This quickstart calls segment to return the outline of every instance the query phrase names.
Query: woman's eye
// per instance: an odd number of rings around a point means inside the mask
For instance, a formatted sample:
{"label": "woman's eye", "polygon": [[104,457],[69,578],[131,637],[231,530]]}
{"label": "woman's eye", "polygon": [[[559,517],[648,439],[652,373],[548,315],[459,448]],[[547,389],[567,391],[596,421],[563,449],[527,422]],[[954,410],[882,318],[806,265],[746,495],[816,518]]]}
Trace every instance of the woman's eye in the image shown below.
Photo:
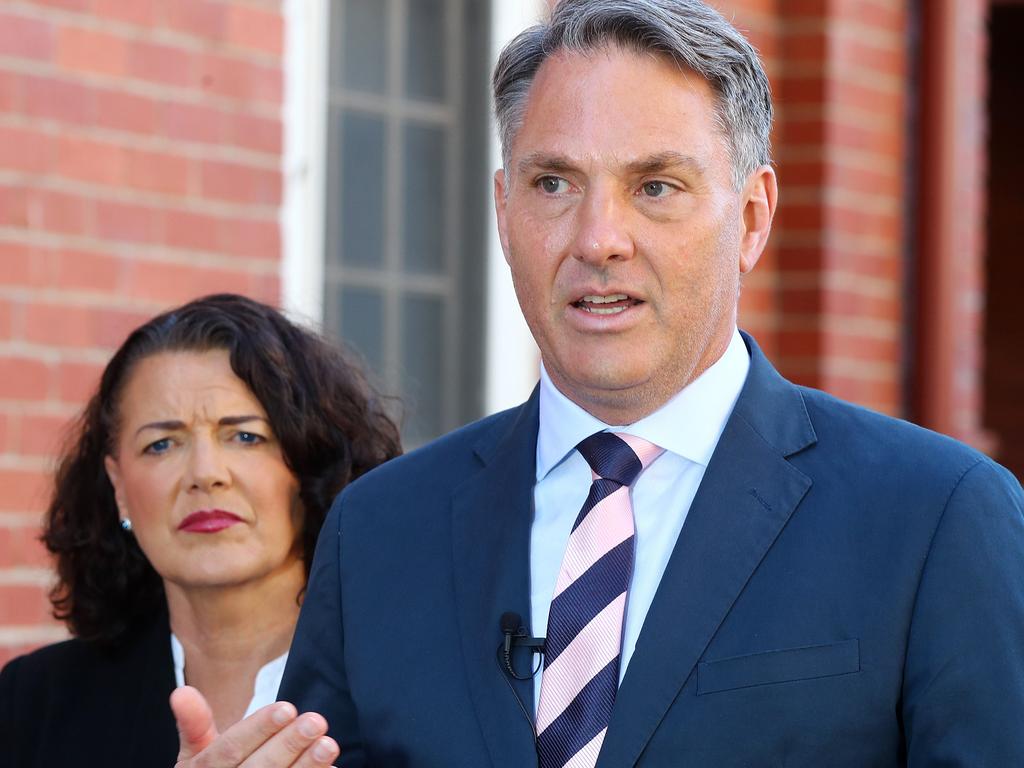
{"label": "woman's eye", "polygon": [[671,187],[663,181],[649,181],[642,184],[641,191],[645,196],[654,198],[666,196],[671,191]]}
{"label": "woman's eye", "polygon": [[152,454],[160,454],[166,452],[171,446],[171,440],[168,438],[164,438],[149,444],[144,450],[145,453]]}
{"label": "woman's eye", "polygon": [[236,434],[236,439],[240,442],[247,444],[256,444],[264,442],[265,438],[258,434],[251,432],[241,431]]}
{"label": "woman's eye", "polygon": [[538,183],[543,192],[550,194],[557,194],[567,191],[568,185],[567,181],[558,177],[550,176],[546,176],[539,179]]}

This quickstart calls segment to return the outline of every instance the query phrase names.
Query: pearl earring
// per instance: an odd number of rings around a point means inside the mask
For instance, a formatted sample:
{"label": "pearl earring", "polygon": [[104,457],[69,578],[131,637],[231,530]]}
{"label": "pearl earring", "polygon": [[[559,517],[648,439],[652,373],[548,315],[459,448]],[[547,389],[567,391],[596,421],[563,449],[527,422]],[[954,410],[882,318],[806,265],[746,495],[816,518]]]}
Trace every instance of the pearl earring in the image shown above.
{"label": "pearl earring", "polygon": [[132,521],[128,518],[124,518],[120,521],[120,525],[123,530],[127,532],[132,532]]}

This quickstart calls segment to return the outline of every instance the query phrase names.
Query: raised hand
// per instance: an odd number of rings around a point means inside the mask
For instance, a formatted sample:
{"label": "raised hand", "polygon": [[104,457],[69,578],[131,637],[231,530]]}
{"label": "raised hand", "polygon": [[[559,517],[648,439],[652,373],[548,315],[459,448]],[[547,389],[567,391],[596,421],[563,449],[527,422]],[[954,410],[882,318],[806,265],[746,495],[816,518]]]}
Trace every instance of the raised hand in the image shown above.
{"label": "raised hand", "polygon": [[327,723],[319,714],[311,712],[299,715],[292,703],[278,702],[266,706],[219,734],[214,724],[212,711],[200,692],[188,685],[174,690],[170,699],[177,723],[180,741],[180,749],[176,768],[329,768],[340,752],[335,741],[326,735]]}

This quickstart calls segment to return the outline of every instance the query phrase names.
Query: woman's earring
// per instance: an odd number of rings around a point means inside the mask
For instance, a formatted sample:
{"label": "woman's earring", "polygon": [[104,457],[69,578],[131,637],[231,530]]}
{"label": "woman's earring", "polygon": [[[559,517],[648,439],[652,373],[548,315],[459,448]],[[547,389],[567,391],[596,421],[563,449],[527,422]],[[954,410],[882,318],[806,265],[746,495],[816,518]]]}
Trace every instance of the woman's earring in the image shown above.
{"label": "woman's earring", "polygon": [[127,532],[132,532],[132,524],[130,518],[124,518],[120,520],[120,525],[123,530]]}

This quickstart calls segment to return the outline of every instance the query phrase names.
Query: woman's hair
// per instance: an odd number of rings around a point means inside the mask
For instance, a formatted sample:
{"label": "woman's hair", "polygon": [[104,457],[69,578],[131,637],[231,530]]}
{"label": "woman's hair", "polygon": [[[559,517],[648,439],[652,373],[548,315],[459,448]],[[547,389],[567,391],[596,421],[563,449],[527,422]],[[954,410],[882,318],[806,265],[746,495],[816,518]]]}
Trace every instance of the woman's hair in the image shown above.
{"label": "woman's hair", "polygon": [[334,496],[350,481],[401,452],[399,433],[360,368],[347,359],[342,351],[312,332],[294,324],[275,309],[241,295],[221,294],[198,299],[155,317],[131,333],[106,366],[99,385],[80,418],[59,463],[42,539],[55,558],[59,581],[50,593],[55,617],[65,621],[75,636],[113,643],[166,608],[162,582],[131,535],[122,531],[111,483],[104,468],[104,457],[113,454],[119,427],[121,398],[127,381],[140,360],[161,352],[227,350],[233,372],[246,384],[264,408],[288,466],[298,479],[304,518],[298,540],[308,577],[318,533]]}

